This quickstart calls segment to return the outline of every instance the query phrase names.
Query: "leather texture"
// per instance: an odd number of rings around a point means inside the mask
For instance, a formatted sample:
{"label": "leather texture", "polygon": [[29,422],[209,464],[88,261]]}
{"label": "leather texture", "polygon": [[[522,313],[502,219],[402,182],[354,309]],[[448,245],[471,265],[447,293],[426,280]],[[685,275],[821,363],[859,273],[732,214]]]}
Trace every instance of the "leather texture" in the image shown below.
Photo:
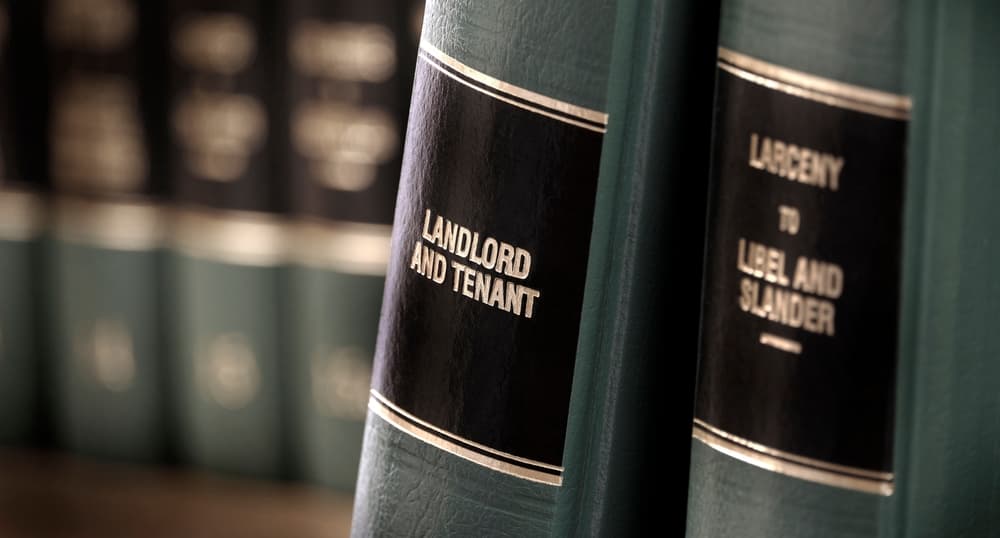
{"label": "leather texture", "polygon": [[778,0],[763,2],[756,0],[725,0],[721,15],[720,42],[723,46],[775,64],[843,82],[895,93],[903,93],[902,61],[907,11],[902,9],[902,3],[890,1],[867,2],[859,0],[839,2],[800,2],[796,0]]}
{"label": "leather texture", "polygon": [[748,465],[708,447],[699,441],[692,442],[690,497],[691,510],[687,536],[691,538],[728,537],[759,537],[858,538],[880,536],[880,512],[888,507],[888,499],[864,493],[833,489],[827,486],[796,479]]}
{"label": "leather texture", "polygon": [[364,447],[356,496],[351,534],[354,538],[375,537],[450,536],[454,537],[481,536],[512,538],[540,537],[549,535],[556,488],[491,471],[420,441],[392,426],[373,413],[369,413],[366,421]]}
{"label": "leather texture", "polygon": [[610,0],[551,0],[546,2],[534,0],[431,0],[426,3],[422,38],[471,67],[499,79],[553,98],[596,110],[605,110],[606,100],[607,72],[616,4]]}
{"label": "leather texture", "polygon": [[[506,235],[554,247],[537,253],[540,273],[571,265],[574,273],[546,290],[555,305],[571,305],[572,309],[550,311],[561,331],[579,311],[582,267],[567,263],[587,248],[586,235],[570,227],[568,237],[550,233],[569,223],[554,217],[564,215],[568,199],[584,213],[567,216],[589,223],[590,200],[582,200],[581,192],[592,194],[600,136],[549,112],[530,121],[522,117],[531,109],[517,108],[515,113],[481,101],[490,95],[450,82],[422,87],[419,79],[414,89],[456,88],[413,98],[391,262],[374,377],[401,390],[408,400],[396,404],[435,425],[470,427],[462,435],[493,448],[515,450],[527,447],[537,453],[515,455],[559,464],[565,408],[534,408],[518,399],[517,386],[509,382],[518,373],[535,394],[546,395],[542,381],[554,374],[564,374],[553,401],[565,403],[570,381],[564,365],[572,360],[572,341],[568,342],[569,353],[550,358],[536,352],[555,342],[562,352],[566,338],[545,339],[534,319],[478,304],[459,295],[456,303],[450,286],[438,286],[409,269],[414,239],[419,240],[425,209],[416,203],[426,199],[450,205],[467,217],[467,222],[488,224],[480,232]],[[354,536],[468,535],[544,536],[550,531],[556,487],[510,476],[470,462],[409,436],[370,413],[367,420],[352,530]],[[423,38],[451,57],[480,72],[531,91],[580,106],[603,110],[613,16],[610,1],[493,0],[486,2],[447,0],[427,3]],[[432,301],[392,304],[392,293],[409,289],[423,290],[423,297],[451,307],[446,313],[415,314]],[[418,113],[428,120],[461,124],[462,131],[439,130],[448,138],[426,139],[413,127]],[[435,337],[446,343],[451,335],[454,345],[408,359],[406,352],[414,353]],[[465,97],[478,108],[433,109],[436,103]],[[521,428],[502,419],[508,402],[528,424]],[[438,149],[452,151],[462,158],[420,160],[421,155],[437,156]],[[404,343],[385,331],[402,327],[411,338]],[[407,384],[406,367],[414,370],[423,385]],[[396,358],[391,370],[381,359],[382,350]],[[481,374],[490,367],[499,372],[493,381]],[[460,358],[459,367],[448,367],[449,354]],[[472,113],[484,109],[499,111],[481,118]],[[438,405],[458,396],[464,405]],[[424,177],[423,172],[436,166],[442,173]],[[476,385],[462,383],[467,368]],[[402,214],[407,224],[405,237],[398,225]],[[484,320],[484,331],[474,331],[475,320]],[[585,151],[586,159],[571,157],[574,151]],[[494,414],[497,427],[490,428],[490,413]],[[573,256],[557,255],[563,247]],[[429,337],[420,339],[421,324]],[[484,349],[483,357],[469,352]],[[542,124],[536,131],[522,128]],[[413,185],[405,183],[411,171]],[[402,236],[409,246],[400,248]]]}

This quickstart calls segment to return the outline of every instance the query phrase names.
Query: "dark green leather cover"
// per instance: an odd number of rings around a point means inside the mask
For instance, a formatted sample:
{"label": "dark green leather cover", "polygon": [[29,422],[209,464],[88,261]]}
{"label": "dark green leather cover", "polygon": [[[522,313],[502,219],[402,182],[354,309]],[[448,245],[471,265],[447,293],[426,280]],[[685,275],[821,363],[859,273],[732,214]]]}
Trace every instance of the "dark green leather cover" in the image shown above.
{"label": "dark green leather cover", "polygon": [[[354,510],[352,536],[544,536],[550,534],[558,486],[495,471],[417,438],[369,410]],[[611,2],[530,0],[476,2],[465,0],[428,1],[424,19],[423,39],[436,50],[479,73],[545,96],[603,112],[614,8]],[[407,316],[405,304],[383,306],[379,348],[394,353],[406,346],[382,339],[388,323],[428,324],[428,341],[434,341],[433,333],[447,334],[445,317],[412,313]],[[477,131],[467,128],[476,140],[455,140],[466,145],[462,159],[489,163],[492,144],[514,138],[516,130]],[[435,151],[423,138],[415,137],[413,127],[417,108],[427,118],[436,118],[435,95],[423,95],[423,101],[413,98],[407,154],[417,147]],[[550,148],[555,160],[563,159],[556,135],[561,126],[525,135],[539,141],[538,148]],[[502,393],[506,381],[498,369],[498,376],[478,394],[486,404]],[[454,385],[441,391],[457,394],[474,389],[472,385],[460,386],[463,366],[457,366],[439,379],[451,378]],[[477,185],[480,179],[473,174],[452,186],[450,199],[458,205],[469,196],[462,184]],[[394,234],[399,234],[400,214],[420,209],[403,195],[398,199]],[[468,199],[467,208],[482,207],[481,215],[500,214],[489,199]],[[409,262],[413,249],[411,244],[394,249],[392,263]],[[520,158],[515,155],[499,155],[505,169],[514,169]],[[453,348],[440,347],[440,355],[464,354],[462,343]],[[468,303],[469,320],[485,306]],[[481,120],[471,112],[464,116],[472,127]],[[514,335],[499,339],[495,342],[504,350]],[[412,170],[424,167],[421,157],[413,157]],[[491,106],[493,98],[483,93],[478,102]],[[445,114],[461,122],[461,108]],[[438,298],[452,297],[450,285]],[[536,157],[524,158],[528,171]],[[528,222],[519,229],[530,230],[537,223]],[[403,315],[386,317],[387,308]],[[468,399],[468,408],[475,408],[477,398]],[[405,384],[406,380],[388,375],[382,380],[395,379]],[[528,208],[510,207],[508,212],[515,213]],[[482,118],[482,125],[491,125],[492,118]],[[538,409],[549,415],[562,410]],[[404,156],[404,180],[409,160]],[[437,396],[429,386],[427,397]],[[377,378],[380,366],[377,357],[375,369]],[[437,161],[426,164],[448,166]]]}
{"label": "dark green leather cover", "polygon": [[55,361],[56,428],[62,443],[72,450],[87,454],[137,461],[155,461],[162,456],[165,438],[163,374],[160,360],[162,316],[159,310],[161,286],[160,252],[156,249],[122,250],[55,237],[48,258],[51,263],[53,300],[50,306]]}
{"label": "dark green leather cover", "polygon": [[272,264],[253,266],[175,252],[170,255],[172,307],[175,359],[171,365],[174,372],[174,395],[179,425],[178,447],[182,461],[220,471],[276,478],[283,472],[280,390],[283,365],[279,347],[279,304],[280,266]]}
{"label": "dark green leather cover", "polygon": [[[1000,140],[1000,115],[996,106],[996,90],[1000,75],[993,51],[998,48],[996,25],[1000,13],[992,2],[951,3],[922,1],[908,3],[905,12],[893,4],[880,15],[847,4],[823,12],[821,19],[851,30],[836,38],[827,31],[816,34],[834,47],[805,56],[778,40],[761,37],[779,33],[785,20],[764,8],[729,10],[754,24],[732,25],[722,35],[754,54],[780,59],[782,64],[891,91],[902,89],[914,98],[908,141],[904,215],[902,289],[894,450],[896,489],[890,498],[833,490],[750,467],[695,443],[692,459],[691,514],[689,523],[697,536],[810,536],[975,537],[996,535],[1000,520],[996,502],[998,429],[993,426],[1000,404],[994,384],[1000,339],[991,320],[997,318],[998,292],[993,277],[1000,253],[994,240],[998,195],[992,149]],[[870,48],[871,43],[901,42],[906,37],[905,55]],[[783,14],[795,14],[802,23],[802,15],[815,7],[781,8]],[[836,68],[839,51],[856,55],[855,61]],[[759,37],[739,40],[749,32]]]}
{"label": "dark green leather cover", "polygon": [[619,2],[608,97],[610,120],[602,154],[600,202],[596,211],[585,310],[577,358],[567,443],[565,481],[559,493],[555,534],[562,536],[617,536],[644,535],[647,528],[667,536],[683,535],[686,510],[688,445],[698,331],[699,289],[704,230],[718,10],[717,2],[624,0]]}
{"label": "dark green leather cover", "polygon": [[[723,0],[720,31],[720,46],[777,65],[831,80],[895,94],[904,94],[904,43],[906,22],[903,2],[815,2]],[[687,536],[694,538],[749,537],[860,537],[879,536],[887,529],[885,515],[894,498],[821,484],[760,468],[737,459],[696,439],[692,446]],[[753,419],[762,425],[772,421],[778,428],[786,419],[774,408]],[[895,319],[881,319],[886,336],[891,342],[897,325]],[[748,378],[747,383],[754,383],[749,392],[769,383]],[[813,226],[839,226],[832,220],[825,220]],[[872,416],[884,415],[889,409],[871,409]],[[807,360],[806,355],[779,359],[783,361]],[[892,381],[880,390],[891,395]],[[859,341],[854,344],[861,351],[867,343]],[[843,439],[842,444],[849,447],[854,439]],[[711,395],[719,401],[725,401],[725,395]],[[889,152],[884,159],[899,158]],[[902,362],[908,359],[906,352],[900,354]],[[706,291],[717,285],[708,281]],[[897,477],[904,471],[896,466]],[[747,212],[756,211],[748,203]]]}
{"label": "dark green leather cover", "polygon": [[288,298],[295,309],[290,313],[289,347],[294,350],[291,363],[291,393],[297,426],[296,443],[296,463],[305,479],[344,491],[352,491],[356,485],[371,374],[371,366],[384,282],[381,276],[344,273],[323,268],[304,266],[288,267],[290,278]]}
{"label": "dark green leather cover", "polygon": [[1000,47],[1000,6],[991,1],[951,2],[919,1],[910,3],[908,81],[914,100],[908,167],[903,315],[901,335],[901,364],[896,452],[899,488],[892,516],[894,537],[981,537],[998,535],[1000,524],[998,449],[1000,442],[1000,393],[995,389],[998,372],[1000,297],[996,276],[1000,255],[997,209],[1000,199],[995,158],[1000,139],[1000,112],[997,89],[1000,84],[1000,67],[995,53]]}

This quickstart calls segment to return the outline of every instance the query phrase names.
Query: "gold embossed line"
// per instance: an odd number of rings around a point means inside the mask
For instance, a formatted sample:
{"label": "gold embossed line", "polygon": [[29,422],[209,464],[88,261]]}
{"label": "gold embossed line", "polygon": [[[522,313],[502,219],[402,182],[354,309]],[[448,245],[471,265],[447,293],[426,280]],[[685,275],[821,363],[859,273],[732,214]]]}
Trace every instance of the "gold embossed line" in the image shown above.
{"label": "gold embossed line", "polygon": [[295,223],[291,228],[292,236],[290,241],[291,257],[295,262],[307,266],[323,269],[329,269],[348,274],[376,276],[385,276],[390,256],[391,226],[352,222],[336,222],[317,219],[305,219]]}
{"label": "gold embossed line", "polygon": [[840,488],[887,496],[892,495],[894,488],[894,474],[835,464],[782,451],[733,435],[717,428],[699,419],[694,419],[692,434],[693,438],[726,455],[763,469],[808,481]]}
{"label": "gold embossed line", "polygon": [[562,484],[561,467],[509,454],[452,434],[424,421],[400,408],[377,391],[372,388],[368,406],[371,411],[396,428],[430,445],[477,464],[512,476],[536,482],[557,486]]}
{"label": "gold embossed line", "polygon": [[554,119],[596,132],[605,132],[608,119],[607,113],[561,101],[503,81],[474,69],[458,61],[426,41],[421,40],[419,56],[445,75],[470,88],[517,107]]}
{"label": "gold embossed line", "polygon": [[0,240],[13,241],[26,241],[34,239],[40,235],[44,227],[44,203],[42,197],[38,193],[13,189],[0,189]]}
{"label": "gold embossed line", "polygon": [[832,80],[770,63],[720,46],[718,52],[718,64],[720,68],[734,75],[759,85],[798,97],[815,101],[832,106],[884,117],[904,120],[909,119],[912,102],[910,97]]}
{"label": "gold embossed line", "polygon": [[283,221],[274,215],[247,211],[184,208],[174,211],[170,241],[175,249],[191,257],[232,264],[266,267],[280,265],[285,261],[287,253],[287,231]]}
{"label": "gold embossed line", "polygon": [[56,237],[64,241],[114,250],[133,251],[146,251],[160,248],[164,242],[167,225],[166,213],[160,206],[146,202],[124,201],[96,201],[72,197],[61,197],[56,199],[54,205],[53,224]]}

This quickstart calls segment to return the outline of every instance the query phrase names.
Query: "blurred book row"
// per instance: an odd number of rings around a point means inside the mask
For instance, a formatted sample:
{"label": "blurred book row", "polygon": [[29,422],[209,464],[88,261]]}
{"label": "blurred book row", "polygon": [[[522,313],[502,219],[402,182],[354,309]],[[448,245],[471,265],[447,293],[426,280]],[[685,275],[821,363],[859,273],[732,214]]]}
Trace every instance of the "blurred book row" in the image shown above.
{"label": "blurred book row", "polygon": [[409,97],[422,8],[418,0],[244,2],[231,1],[52,0],[36,3],[3,2],[0,14],[0,439],[4,444],[52,446],[87,455],[144,463],[170,462],[259,477],[300,479],[350,491],[356,478]]}

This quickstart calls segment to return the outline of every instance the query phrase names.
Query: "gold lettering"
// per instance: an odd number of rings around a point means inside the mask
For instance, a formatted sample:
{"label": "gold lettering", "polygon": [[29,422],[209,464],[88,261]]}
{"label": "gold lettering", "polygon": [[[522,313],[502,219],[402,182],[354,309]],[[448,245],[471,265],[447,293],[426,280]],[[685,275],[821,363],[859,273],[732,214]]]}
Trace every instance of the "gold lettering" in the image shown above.
{"label": "gold lettering", "polygon": [[758,133],[751,133],[749,156],[749,166],[756,169],[764,169],[764,163],[760,159],[758,155]]}
{"label": "gold lettering", "polygon": [[293,30],[291,46],[291,59],[296,68],[306,74],[330,79],[365,82],[384,82],[392,76],[396,69],[395,37],[386,27],[375,24],[345,23],[326,23],[314,20],[300,22]]}
{"label": "gold lettering", "polygon": [[753,168],[766,171],[773,175],[816,187],[837,191],[839,187],[839,177],[845,162],[844,158],[768,137],[763,137],[751,132],[748,165]]}
{"label": "gold lettering", "polygon": [[173,46],[175,53],[182,62],[195,69],[217,74],[229,76],[237,74],[248,66],[256,54],[256,33],[252,22],[245,16],[233,13],[221,13],[207,14],[203,13],[189,17],[176,29],[173,40]]}

